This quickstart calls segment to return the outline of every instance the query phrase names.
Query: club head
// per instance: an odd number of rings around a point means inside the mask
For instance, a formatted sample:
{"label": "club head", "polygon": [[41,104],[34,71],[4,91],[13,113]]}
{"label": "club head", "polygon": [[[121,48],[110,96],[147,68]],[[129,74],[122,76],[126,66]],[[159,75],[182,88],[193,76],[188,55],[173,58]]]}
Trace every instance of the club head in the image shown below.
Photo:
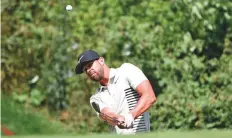
{"label": "club head", "polygon": [[92,106],[96,112],[100,113],[100,109],[99,105],[94,102],[92,102]]}

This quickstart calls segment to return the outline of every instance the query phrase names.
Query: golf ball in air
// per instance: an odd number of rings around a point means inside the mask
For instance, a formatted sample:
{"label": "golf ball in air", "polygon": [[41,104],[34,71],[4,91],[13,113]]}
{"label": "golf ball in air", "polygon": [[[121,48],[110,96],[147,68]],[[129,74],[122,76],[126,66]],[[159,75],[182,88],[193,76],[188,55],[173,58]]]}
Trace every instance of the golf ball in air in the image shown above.
{"label": "golf ball in air", "polygon": [[67,12],[68,11],[72,10],[72,6],[71,5],[67,5],[66,8]]}

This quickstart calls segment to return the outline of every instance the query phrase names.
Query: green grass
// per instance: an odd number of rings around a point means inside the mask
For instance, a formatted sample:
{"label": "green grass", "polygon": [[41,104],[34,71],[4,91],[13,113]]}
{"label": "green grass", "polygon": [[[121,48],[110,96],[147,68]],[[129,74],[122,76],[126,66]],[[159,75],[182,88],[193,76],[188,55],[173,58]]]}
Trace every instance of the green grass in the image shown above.
{"label": "green grass", "polygon": [[[66,132],[62,126],[58,121],[52,121],[45,117],[41,113],[24,108],[24,106],[18,103],[16,103],[10,98],[2,95],[1,100],[1,125],[2,125],[8,128],[9,130],[18,135],[22,135],[39,134],[59,134],[64,133]],[[2,133],[1,131],[1,135],[3,135]]]}
{"label": "green grass", "polygon": [[203,130],[201,131],[170,131],[156,132],[144,134],[132,135],[126,136],[122,136],[107,134],[100,134],[82,135],[78,136],[74,135],[49,135],[51,136],[45,135],[39,135],[21,136],[13,136],[10,138],[116,138],[120,137],[129,138],[231,138],[232,134],[232,130]]}
{"label": "green grass", "polygon": [[[120,136],[109,134],[95,134],[81,135],[74,132],[70,133],[66,130],[63,127],[60,123],[56,121],[52,121],[45,117],[40,113],[36,112],[26,109],[21,105],[12,101],[12,99],[5,97],[1,97],[1,124],[7,127],[7,128],[15,133],[15,136],[12,136],[12,138],[104,138],[102,137],[111,138],[116,138]],[[125,136],[121,136],[119,137],[131,138],[232,138],[232,129],[228,130],[218,130],[208,130],[186,131],[161,131],[135,135]],[[2,131],[1,134],[2,136]]]}

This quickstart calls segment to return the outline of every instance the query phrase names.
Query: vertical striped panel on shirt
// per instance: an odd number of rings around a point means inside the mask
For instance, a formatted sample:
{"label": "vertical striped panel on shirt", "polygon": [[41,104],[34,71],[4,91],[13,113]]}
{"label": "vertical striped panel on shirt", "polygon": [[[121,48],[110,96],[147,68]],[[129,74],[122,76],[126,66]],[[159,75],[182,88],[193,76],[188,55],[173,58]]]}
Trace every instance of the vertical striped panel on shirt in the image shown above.
{"label": "vertical striped panel on shirt", "polygon": [[129,106],[129,110],[132,110],[136,105],[140,97],[138,93],[132,88],[127,88],[129,89],[125,89],[125,96],[127,100]]}
{"label": "vertical striped panel on shirt", "polygon": [[[133,88],[129,88],[124,90],[125,92],[125,96],[127,100],[129,108],[129,110],[132,110],[136,105],[140,97],[140,96]],[[143,114],[141,115],[137,118],[134,120],[133,127],[133,131],[136,132],[143,132],[148,131],[147,128],[144,116]]]}

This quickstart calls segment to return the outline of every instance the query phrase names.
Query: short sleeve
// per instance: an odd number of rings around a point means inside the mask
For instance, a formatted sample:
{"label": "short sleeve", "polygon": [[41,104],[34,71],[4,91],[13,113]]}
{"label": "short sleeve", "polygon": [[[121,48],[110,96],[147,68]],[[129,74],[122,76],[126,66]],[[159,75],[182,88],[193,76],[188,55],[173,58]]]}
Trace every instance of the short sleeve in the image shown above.
{"label": "short sleeve", "polygon": [[148,80],[144,73],[137,67],[135,65],[128,63],[124,63],[122,66],[127,79],[130,85],[133,89],[137,89],[135,88],[141,83],[146,80]]}

